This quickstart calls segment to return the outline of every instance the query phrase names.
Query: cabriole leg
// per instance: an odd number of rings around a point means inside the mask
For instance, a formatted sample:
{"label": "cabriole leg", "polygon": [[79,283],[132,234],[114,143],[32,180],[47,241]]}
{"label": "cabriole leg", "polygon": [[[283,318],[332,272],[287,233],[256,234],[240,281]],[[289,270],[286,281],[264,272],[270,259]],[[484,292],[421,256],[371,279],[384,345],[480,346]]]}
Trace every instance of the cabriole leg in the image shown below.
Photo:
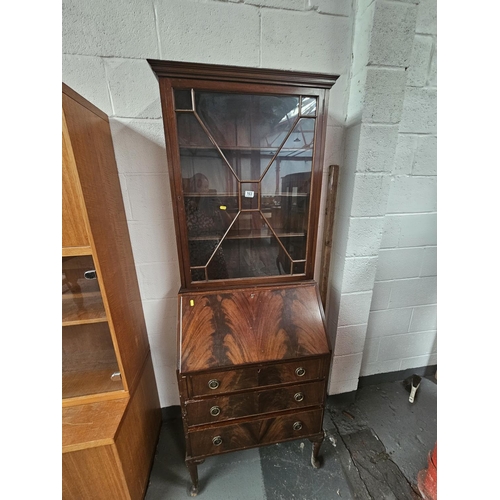
{"label": "cabriole leg", "polygon": [[321,436],[317,438],[311,438],[310,441],[312,442],[313,446],[312,450],[311,463],[314,468],[319,468],[321,465],[321,461],[319,457],[319,451],[324,438],[324,435]]}

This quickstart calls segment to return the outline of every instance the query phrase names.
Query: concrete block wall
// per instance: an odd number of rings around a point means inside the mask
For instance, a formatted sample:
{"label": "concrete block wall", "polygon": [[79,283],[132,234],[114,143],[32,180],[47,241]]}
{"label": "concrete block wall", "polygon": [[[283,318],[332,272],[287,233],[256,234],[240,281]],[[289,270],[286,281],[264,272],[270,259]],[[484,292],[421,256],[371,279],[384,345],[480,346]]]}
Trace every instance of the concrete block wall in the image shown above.
{"label": "concrete block wall", "polygon": [[[341,75],[331,92],[324,176],[325,187],[329,163],[342,164],[343,136],[348,97],[352,33],[352,0],[127,0],[89,1],[63,0],[62,72],[63,81],[109,115],[117,162],[160,398],[162,408],[179,404],[175,372],[176,344],[176,298],[180,283],[158,84],[146,61],[147,58],[330,73]],[[323,228],[323,216],[319,222],[320,239]],[[373,190],[381,189],[374,179]],[[322,248],[318,245],[318,258]]]}
{"label": "concrete block wall", "polygon": [[366,341],[360,376],[437,364],[437,201],[436,197],[437,161],[436,99],[437,87],[436,69],[437,51],[436,0],[421,0],[418,5],[415,28],[411,38],[412,49],[408,64],[402,112],[398,133],[383,232],[378,258],[372,302],[368,319]]}
{"label": "concrete block wall", "polygon": [[335,349],[328,392],[334,394],[356,390],[360,376],[436,364],[436,107],[436,0],[414,1],[360,0],[354,3],[353,56],[350,72],[343,163],[340,178],[327,309],[328,329]]}

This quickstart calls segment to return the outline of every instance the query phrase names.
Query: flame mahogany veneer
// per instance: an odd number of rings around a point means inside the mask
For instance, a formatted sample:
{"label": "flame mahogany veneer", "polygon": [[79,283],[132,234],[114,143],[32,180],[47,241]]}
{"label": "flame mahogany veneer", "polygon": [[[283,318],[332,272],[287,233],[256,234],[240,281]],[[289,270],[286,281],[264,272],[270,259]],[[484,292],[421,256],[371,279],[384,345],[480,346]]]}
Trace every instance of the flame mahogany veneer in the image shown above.
{"label": "flame mahogany veneer", "polygon": [[249,288],[227,291],[218,291],[200,294],[190,293],[183,294],[180,299],[181,329],[181,372],[188,372],[239,366],[244,364],[291,359],[324,354],[329,351],[317,297],[316,285],[312,284],[294,286],[278,286],[262,288]]}

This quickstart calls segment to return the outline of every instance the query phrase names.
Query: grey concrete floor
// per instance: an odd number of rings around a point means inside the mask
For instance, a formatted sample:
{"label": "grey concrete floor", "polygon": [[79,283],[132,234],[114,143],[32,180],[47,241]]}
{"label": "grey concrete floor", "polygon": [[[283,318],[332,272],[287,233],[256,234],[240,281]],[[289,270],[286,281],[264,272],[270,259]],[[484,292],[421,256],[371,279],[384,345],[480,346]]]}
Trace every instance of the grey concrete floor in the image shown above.
{"label": "grey concrete floor", "polygon": [[[325,439],[320,451],[322,467],[314,470],[310,463],[312,444],[307,440],[299,440],[211,457],[198,467],[199,481],[199,498],[205,500],[323,500],[328,499],[395,500],[418,499],[417,473],[427,467],[427,457],[437,441],[437,384],[433,377],[422,379],[414,404],[408,402],[409,395],[400,381],[371,385],[358,389],[355,398],[328,397],[324,419]],[[183,500],[189,497],[188,490],[190,483],[189,475],[184,463],[184,446],[181,419],[171,419],[163,422],[145,500]]]}

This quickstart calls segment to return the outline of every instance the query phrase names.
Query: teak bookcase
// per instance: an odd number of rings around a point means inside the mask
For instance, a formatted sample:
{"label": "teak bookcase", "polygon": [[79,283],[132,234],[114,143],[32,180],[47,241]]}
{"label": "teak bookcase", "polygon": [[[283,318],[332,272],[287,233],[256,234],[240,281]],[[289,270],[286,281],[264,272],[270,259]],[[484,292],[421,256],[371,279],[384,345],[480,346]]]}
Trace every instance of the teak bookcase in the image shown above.
{"label": "teak bookcase", "polygon": [[145,493],[161,423],[161,414],[155,378],[114,153],[108,116],[63,83],[62,91],[62,336],[62,498],[67,499],[142,499]]}
{"label": "teak bookcase", "polygon": [[182,285],[178,297],[178,379],[186,445],[186,462],[191,475],[193,497],[198,491],[197,466],[208,456],[290,440],[308,438],[313,442],[312,465],[319,466],[318,451],[324,436],[322,422],[331,355],[317,284],[313,281],[323,162],[328,93],[338,76],[260,69],[148,60],[159,82]]}

